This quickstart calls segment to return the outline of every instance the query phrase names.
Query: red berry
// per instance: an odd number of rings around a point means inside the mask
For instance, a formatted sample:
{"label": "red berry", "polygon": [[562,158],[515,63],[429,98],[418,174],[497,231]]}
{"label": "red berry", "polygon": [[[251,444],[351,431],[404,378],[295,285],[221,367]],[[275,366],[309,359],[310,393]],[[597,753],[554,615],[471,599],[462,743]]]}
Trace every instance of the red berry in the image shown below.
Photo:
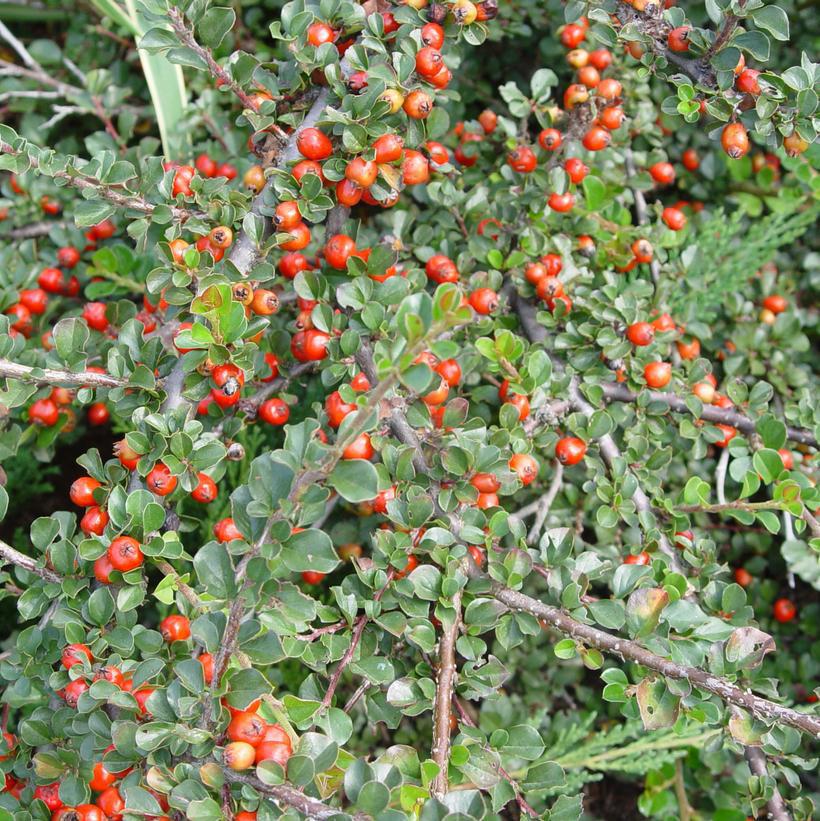
{"label": "red berry", "polygon": [[791,621],[797,616],[797,609],[793,602],[785,598],[780,598],[775,601],[773,608],[773,614],[775,619],[781,623],[786,623]]}
{"label": "red berry", "polygon": [[164,640],[168,643],[185,640],[191,637],[190,623],[189,619],[182,615],[175,614],[168,616],[160,622],[159,629]]}
{"label": "red berry", "polygon": [[213,479],[202,471],[197,474],[198,484],[191,493],[191,497],[196,501],[203,504],[207,504],[215,500],[218,493],[217,486]]}
{"label": "red berry", "polygon": [[564,437],[557,442],[555,450],[556,458],[565,466],[571,466],[577,464],[584,458],[587,448],[586,444],[580,439],[576,437]]}
{"label": "red berry", "polygon": [[124,573],[141,566],[144,559],[139,542],[134,538],[127,536],[120,536],[113,540],[108,549],[108,557],[114,569]]}
{"label": "red berry", "polygon": [[261,419],[271,425],[278,426],[284,425],[288,420],[290,412],[289,407],[281,398],[272,398],[262,403],[258,410],[258,414]]}
{"label": "red berry", "polygon": [[172,474],[167,466],[162,463],[158,463],[152,469],[146,477],[146,484],[149,490],[160,496],[165,496],[173,492],[177,484],[177,477]]}

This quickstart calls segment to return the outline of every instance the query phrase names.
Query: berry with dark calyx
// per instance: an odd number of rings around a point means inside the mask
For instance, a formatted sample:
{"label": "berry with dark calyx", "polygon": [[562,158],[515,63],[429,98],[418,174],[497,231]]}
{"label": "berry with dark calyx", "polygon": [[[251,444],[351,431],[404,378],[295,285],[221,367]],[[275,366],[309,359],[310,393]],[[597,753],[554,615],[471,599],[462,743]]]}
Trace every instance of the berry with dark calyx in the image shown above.
{"label": "berry with dark calyx", "polygon": [[214,501],[217,497],[218,492],[216,484],[212,478],[203,472],[197,473],[198,483],[191,493],[191,497],[196,501],[203,504],[208,504]]}
{"label": "berry with dark calyx", "polygon": [[517,475],[523,486],[528,486],[538,477],[539,466],[537,460],[529,454],[517,453],[511,457],[509,464],[510,469]]}
{"label": "berry with dark calyx", "polygon": [[571,157],[566,160],[564,164],[564,168],[573,184],[580,184],[589,172],[589,167],[584,164],[579,158]]}
{"label": "berry with dark calyx", "polygon": [[555,151],[561,146],[562,140],[562,134],[556,129],[552,128],[548,128],[541,131],[538,138],[538,143],[544,150],[551,151]]}
{"label": "berry with dark calyx", "polygon": [[564,437],[557,442],[555,449],[555,455],[559,462],[565,466],[572,466],[579,463],[585,456],[587,448],[586,444],[580,439],[576,437]]}
{"label": "berry with dark calyx", "polygon": [[667,36],[667,44],[671,51],[676,52],[685,52],[689,50],[689,40],[688,38],[690,27],[686,26],[681,26],[671,30]]}
{"label": "berry with dark calyx", "polygon": [[750,148],[750,143],[747,130],[743,124],[739,122],[726,124],[721,135],[721,143],[726,154],[733,159],[738,159],[746,155]]}
{"label": "berry with dark calyx", "polygon": [[139,542],[131,536],[119,536],[110,543],[108,550],[108,558],[113,568],[123,573],[128,572],[142,565],[144,559]]}
{"label": "berry with dark calyx", "polygon": [[441,52],[437,49],[430,46],[425,46],[416,54],[415,61],[416,72],[426,78],[432,77],[438,73],[444,65],[443,58]]}
{"label": "berry with dark calyx", "polygon": [[253,297],[250,306],[252,311],[261,316],[269,316],[278,312],[280,307],[280,302],[279,298],[275,292],[267,289],[257,288],[253,293]]}
{"label": "berry with dark calyx", "polygon": [[187,617],[177,614],[167,616],[161,621],[159,626],[159,630],[164,640],[168,643],[176,641],[183,641],[191,637],[190,621]]}
{"label": "berry with dark calyx", "polygon": [[272,398],[262,403],[258,410],[258,416],[264,421],[273,426],[280,426],[285,424],[288,420],[290,414],[290,410],[288,406],[282,399],[276,398]]}
{"label": "berry with dark calyx", "polygon": [[498,295],[495,291],[489,288],[480,288],[470,294],[469,303],[478,314],[487,315],[494,313],[497,309],[499,304]]}
{"label": "berry with dark calyx", "polygon": [[529,173],[536,169],[537,164],[537,160],[533,151],[527,146],[517,146],[508,156],[507,161],[509,166],[514,170],[520,173]]}
{"label": "berry with dark calyx", "polygon": [[418,90],[413,90],[405,98],[402,107],[407,115],[413,119],[426,119],[429,115],[433,108],[434,103],[432,97],[424,91]]}
{"label": "berry with dark calyx", "polygon": [[167,466],[162,463],[158,463],[152,469],[146,477],[146,485],[150,491],[160,496],[165,496],[173,492],[177,484],[177,477],[173,475]]}

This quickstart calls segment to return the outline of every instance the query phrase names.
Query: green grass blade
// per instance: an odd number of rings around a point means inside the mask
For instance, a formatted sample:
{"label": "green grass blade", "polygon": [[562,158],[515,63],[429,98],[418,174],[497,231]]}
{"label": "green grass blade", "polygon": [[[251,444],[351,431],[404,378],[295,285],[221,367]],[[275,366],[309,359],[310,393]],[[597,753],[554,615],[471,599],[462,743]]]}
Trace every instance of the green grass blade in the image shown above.
{"label": "green grass blade", "polygon": [[[180,124],[184,114],[187,101],[187,95],[181,67],[170,63],[162,54],[151,54],[139,48],[139,54],[155,113],[166,159],[180,159],[187,153],[188,135]],[[137,41],[150,26],[136,7],[135,0],[124,0],[125,8],[114,0],[89,0],[99,13],[110,18],[128,30]]]}

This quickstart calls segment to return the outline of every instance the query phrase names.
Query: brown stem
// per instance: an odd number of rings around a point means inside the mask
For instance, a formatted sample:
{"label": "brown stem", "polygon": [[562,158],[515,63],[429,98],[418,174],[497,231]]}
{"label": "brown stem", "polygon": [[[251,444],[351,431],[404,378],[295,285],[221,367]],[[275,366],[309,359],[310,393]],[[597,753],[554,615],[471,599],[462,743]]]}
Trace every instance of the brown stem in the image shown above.
{"label": "brown stem", "polygon": [[[764,779],[769,777],[766,754],[758,747],[747,746],[744,751],[745,757],[751,771],[756,776]],[[792,817],[777,787],[776,781],[772,777],[773,787],[773,793],[767,804],[770,816],[775,821],[791,821]]]}
{"label": "brown stem", "polygon": [[[640,396],[646,395],[654,402],[661,402],[669,406],[672,411],[690,414],[691,413],[684,399],[674,394],[650,390],[645,390],[638,394],[633,392],[623,385],[612,383],[606,383],[601,385],[604,395],[609,401],[636,402]],[[699,418],[710,422],[724,424],[731,426],[746,434],[756,433],[755,420],[735,410],[708,405],[703,407]],[[787,427],[787,436],[790,440],[817,448],[819,443],[810,431],[799,428]]]}
{"label": "brown stem", "polygon": [[[709,58],[718,52],[728,43],[737,27],[739,20],[738,16],[728,11],[725,15],[722,25],[717,34],[713,43],[707,52],[707,57]],[[746,4],[746,0],[739,0],[738,4],[742,9]]]}
{"label": "brown stem", "polygon": [[457,674],[455,655],[455,647],[461,619],[461,609],[462,591],[460,588],[453,597],[452,602],[455,613],[452,623],[443,631],[439,644],[439,661],[434,704],[434,736],[431,757],[438,766],[439,771],[431,785],[431,791],[438,798],[443,798],[448,793],[448,771],[451,745],[450,730],[450,716]]}
{"label": "brown stem", "polygon": [[701,669],[687,666],[662,657],[644,648],[636,642],[614,635],[577,621],[562,610],[545,604],[524,594],[489,579],[471,568],[471,575],[485,580],[489,584],[493,597],[513,610],[529,613],[559,631],[578,640],[584,644],[615,655],[626,661],[631,661],[670,678],[687,681],[696,687],[719,697],[725,702],[743,708],[762,720],[792,726],[817,738],[820,734],[820,718],[788,708],[753,694],[748,689],[742,689],[722,678]]}
{"label": "brown stem", "polygon": [[[340,817],[341,811],[325,804],[319,800],[306,795],[292,786],[286,784],[278,785],[269,785],[252,775],[241,774],[225,769],[224,774],[225,780],[230,783],[250,786],[259,793],[297,810],[306,817],[312,819],[328,819]],[[370,821],[370,817],[361,813],[357,813],[352,816],[356,821]]]}
{"label": "brown stem", "polygon": [[331,706],[334,695],[341,679],[342,674],[351,661],[359,644],[368,621],[366,615],[360,616],[352,633],[350,642],[345,652],[336,668],[331,676],[327,690],[322,700],[320,710],[324,711]]}
{"label": "brown stem", "polygon": [[44,368],[42,369],[19,364],[0,358],[0,378],[8,378],[48,385],[69,385],[81,387],[91,387],[108,388],[121,387],[127,384],[127,380],[105,374],[84,371],[80,372],[71,372]]}
{"label": "brown stem", "polygon": [[[350,643],[347,648],[337,667],[331,676],[329,685],[321,704],[320,712],[330,707],[334,695],[344,671],[353,658],[369,619],[366,615],[361,615],[358,620],[351,637]],[[374,594],[374,601],[378,602],[394,578],[395,570],[389,569],[387,576],[387,580],[384,586]]]}
{"label": "brown stem", "polygon": [[[193,51],[204,62],[212,76],[222,85],[229,87],[240,101],[245,109],[257,112],[259,108],[258,103],[250,96],[244,90],[233,78],[229,72],[217,63],[212,54],[211,50],[198,43],[194,35],[193,29],[188,26],[182,12],[179,8],[173,7],[168,12],[168,18],[172,29],[182,44]],[[288,139],[286,135],[278,126],[274,126],[278,136]]]}
{"label": "brown stem", "polygon": [[[157,206],[149,202],[142,196],[120,191],[102,182],[97,178],[77,172],[58,171],[48,175],[56,179],[64,180],[68,185],[83,191],[92,191],[98,196],[121,208],[132,210],[148,215],[152,214]],[[37,169],[39,164],[36,158],[26,152],[16,149],[8,143],[0,142],[0,152],[14,156],[25,156],[30,167]],[[175,221],[183,222],[193,216],[202,216],[186,208],[174,205],[169,207]]]}
{"label": "brown stem", "polygon": [[40,566],[35,559],[20,552],[4,542],[0,540],[0,558],[5,563],[12,564],[38,576],[48,583],[59,583],[63,580],[57,573],[47,568]]}
{"label": "brown stem", "polygon": [[[651,38],[651,49],[653,53],[664,58],[670,63],[678,67],[696,83],[713,87],[716,86],[716,75],[709,65],[707,59],[694,59],[685,57],[669,48],[667,44],[667,35],[671,29],[671,25],[662,20],[648,13],[636,11],[626,0],[620,0],[617,15],[623,24],[635,23],[640,32]],[[647,6],[649,10],[655,6]]]}
{"label": "brown stem", "polygon": [[59,228],[64,228],[69,224],[61,221],[44,221],[46,220],[11,229],[6,236],[11,239],[18,240],[30,239],[48,235],[52,229]]}
{"label": "brown stem", "polygon": [[774,501],[756,502],[733,501],[729,502],[713,504],[693,505],[682,505],[675,508],[676,511],[684,513],[716,513],[735,510],[751,512],[782,509],[782,503]]}

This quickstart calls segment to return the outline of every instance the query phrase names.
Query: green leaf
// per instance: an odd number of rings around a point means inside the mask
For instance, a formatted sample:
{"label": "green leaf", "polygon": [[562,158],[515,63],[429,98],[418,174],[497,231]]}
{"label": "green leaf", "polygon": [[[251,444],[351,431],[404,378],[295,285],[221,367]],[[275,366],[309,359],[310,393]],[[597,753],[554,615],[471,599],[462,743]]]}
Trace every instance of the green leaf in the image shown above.
{"label": "green leaf", "polygon": [[196,30],[203,45],[213,49],[218,48],[229,31],[233,28],[236,18],[235,10],[228,7],[213,7],[208,9],[197,22]]}
{"label": "green leaf", "polygon": [[586,207],[587,211],[596,211],[600,209],[606,198],[606,186],[598,177],[592,176],[587,176],[583,181],[582,185],[584,192]]}
{"label": "green leaf", "polygon": [[329,483],[345,501],[357,503],[374,499],[378,493],[378,474],[374,465],[365,459],[352,459],[350,460],[342,460],[336,465],[329,478]]}
{"label": "green leaf", "polygon": [[282,556],[285,566],[290,570],[296,572],[313,571],[328,573],[334,570],[339,564],[339,559],[335,552],[331,539],[324,531],[312,528],[291,535],[282,545]]}
{"label": "green leaf", "polygon": [[194,557],[194,566],[199,580],[205,587],[208,593],[217,599],[229,599],[236,595],[237,589],[235,579],[235,571],[232,561],[224,544],[216,542],[209,542],[198,551]]}
{"label": "green leaf", "polygon": [[777,5],[765,5],[750,13],[750,15],[756,26],[769,32],[776,40],[783,41],[789,41],[789,20],[785,11]]}

